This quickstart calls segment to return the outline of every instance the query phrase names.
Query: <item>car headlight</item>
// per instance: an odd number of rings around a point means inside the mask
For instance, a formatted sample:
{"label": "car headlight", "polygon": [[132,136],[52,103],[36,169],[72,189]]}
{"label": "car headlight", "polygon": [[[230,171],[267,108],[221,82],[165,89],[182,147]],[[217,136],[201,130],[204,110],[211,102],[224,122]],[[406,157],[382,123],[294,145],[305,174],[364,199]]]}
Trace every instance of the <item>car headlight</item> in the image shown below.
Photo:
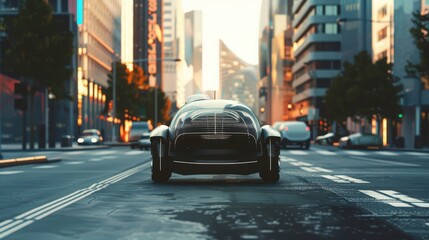
{"label": "car headlight", "polygon": [[84,139],[82,138],[78,138],[77,142],[79,143],[83,143],[84,141]]}
{"label": "car headlight", "polygon": [[94,143],[95,143],[99,140],[96,138],[91,138],[91,142]]}

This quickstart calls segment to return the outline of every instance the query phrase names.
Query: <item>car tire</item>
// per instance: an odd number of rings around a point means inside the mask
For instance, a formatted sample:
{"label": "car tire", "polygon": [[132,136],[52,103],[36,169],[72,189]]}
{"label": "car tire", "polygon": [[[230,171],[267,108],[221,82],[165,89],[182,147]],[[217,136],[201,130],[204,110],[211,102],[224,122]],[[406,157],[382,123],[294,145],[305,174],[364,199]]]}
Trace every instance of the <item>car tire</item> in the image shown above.
{"label": "car tire", "polygon": [[151,143],[152,157],[152,178],[153,182],[159,183],[163,183],[168,181],[171,176],[171,172],[168,165],[167,161],[167,152],[166,143],[160,138],[156,138],[158,139],[154,139]]}
{"label": "car tire", "polygon": [[260,170],[259,174],[263,181],[267,183],[275,183],[279,180],[280,176],[279,175],[280,168],[279,163],[280,147],[280,143],[277,139],[269,138],[265,145],[264,150],[264,155],[260,163]]}
{"label": "car tire", "polygon": [[303,148],[306,150],[309,150],[310,148],[310,141],[308,141],[303,144]]}

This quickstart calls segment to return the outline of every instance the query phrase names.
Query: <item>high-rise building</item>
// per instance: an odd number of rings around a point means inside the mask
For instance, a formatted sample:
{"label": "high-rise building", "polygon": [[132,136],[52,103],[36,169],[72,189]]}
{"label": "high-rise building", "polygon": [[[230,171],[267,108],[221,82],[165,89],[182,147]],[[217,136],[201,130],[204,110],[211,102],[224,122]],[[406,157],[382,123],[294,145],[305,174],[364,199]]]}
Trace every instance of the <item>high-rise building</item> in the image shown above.
{"label": "high-rise building", "polygon": [[338,75],[341,68],[341,41],[340,28],[337,23],[340,13],[340,0],[316,0],[314,1],[295,1],[293,8],[294,17],[293,21],[294,33],[293,37],[295,62],[293,68],[294,79],[293,84],[295,91],[295,95],[293,98],[293,103],[300,115],[298,119],[306,122],[311,126],[312,136],[314,138],[323,131],[326,120],[326,115],[323,100],[327,89],[330,85],[331,79]]}
{"label": "high-rise building", "polygon": [[202,11],[196,10],[185,13],[185,60],[187,65],[185,71],[186,71],[185,75],[189,78],[185,80],[185,95],[188,96],[193,94],[202,93],[203,89],[202,88],[203,79],[202,81]]}
{"label": "high-rise building", "polygon": [[394,2],[391,0],[378,0],[376,1],[372,1],[372,15],[371,19],[372,25],[372,43],[373,57],[374,61],[384,58],[386,58],[388,62],[393,63],[394,57],[394,36],[393,19],[394,15],[393,10]]}
{"label": "high-rise building", "polygon": [[244,104],[250,108],[256,113],[258,110],[258,91],[257,87],[258,83],[257,71],[257,67],[249,64],[238,57],[227,47],[223,41],[219,41],[220,59],[220,98],[234,100]]}
{"label": "high-rise building", "polygon": [[429,86],[421,79],[413,77],[407,74],[405,70],[408,61],[417,64],[420,60],[420,53],[413,42],[414,40],[409,30],[413,27],[412,18],[413,20],[413,12],[418,11],[423,14],[428,13],[429,7],[429,2],[426,0],[412,0],[408,1],[394,0],[394,57],[393,74],[398,77],[403,87],[403,95],[402,104],[404,113],[402,123],[392,130],[396,131],[397,135],[404,138],[405,147],[416,147],[429,146]]}
{"label": "high-rise building", "polygon": [[[121,48],[121,0],[106,1],[90,0],[86,0],[77,5],[77,21],[79,25],[78,60],[78,124],[79,130],[90,128],[99,128],[106,136],[110,136],[111,123],[105,120],[109,118],[102,118],[101,114],[104,108],[106,98],[102,90],[108,88],[108,75],[112,69],[112,63],[120,60]],[[115,119],[111,120],[118,123]]]}
{"label": "high-rise building", "polygon": [[[173,114],[177,108],[184,104],[184,88],[183,84],[184,80],[183,78],[182,61],[184,61],[185,40],[184,19],[184,15],[182,7],[182,0],[164,0],[163,13],[163,32],[164,36],[163,51],[165,59],[175,59],[179,58],[181,62],[171,61],[163,61],[163,77],[164,79],[163,90],[170,99],[172,103],[172,109],[171,113]],[[180,105],[177,105],[179,101]]]}

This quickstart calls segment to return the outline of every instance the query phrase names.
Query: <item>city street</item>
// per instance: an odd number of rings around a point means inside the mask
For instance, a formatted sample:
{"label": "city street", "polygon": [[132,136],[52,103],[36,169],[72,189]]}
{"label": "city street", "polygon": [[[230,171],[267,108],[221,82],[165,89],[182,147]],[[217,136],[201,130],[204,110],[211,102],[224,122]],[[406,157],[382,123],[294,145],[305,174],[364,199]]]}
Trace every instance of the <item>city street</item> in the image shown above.
{"label": "city street", "polygon": [[167,184],[153,184],[150,178],[151,159],[150,152],[134,150],[124,147],[88,151],[48,152],[37,152],[47,156],[61,158],[59,162],[0,168],[0,238],[9,239],[284,239],[288,238],[317,239],[429,239],[429,154],[422,152],[378,150],[344,150],[323,146],[313,145],[310,150],[290,149],[281,151],[281,178],[277,184],[264,184],[257,174],[248,176],[226,175],[199,175],[183,176],[174,174]]}

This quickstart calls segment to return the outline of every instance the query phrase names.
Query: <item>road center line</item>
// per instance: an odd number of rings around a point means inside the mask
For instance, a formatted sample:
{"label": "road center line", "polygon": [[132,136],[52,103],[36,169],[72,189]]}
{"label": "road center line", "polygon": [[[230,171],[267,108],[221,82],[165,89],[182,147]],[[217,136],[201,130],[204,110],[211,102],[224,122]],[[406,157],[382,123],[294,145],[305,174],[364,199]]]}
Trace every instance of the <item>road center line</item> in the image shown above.
{"label": "road center line", "polygon": [[8,236],[21,229],[58,211],[90,195],[107,187],[112,184],[117,182],[145,169],[151,164],[149,163],[145,163],[109,178],[97,183],[93,184],[89,187],[74,192],[64,197],[60,198],[38,207],[28,211],[13,218],[0,222],[0,239]]}
{"label": "road center line", "polygon": [[421,165],[416,164],[406,163],[398,162],[383,160],[376,159],[365,157],[363,157],[351,156],[351,158],[359,160],[363,160],[377,162],[389,164],[393,165],[406,166],[411,166],[416,167]]}

